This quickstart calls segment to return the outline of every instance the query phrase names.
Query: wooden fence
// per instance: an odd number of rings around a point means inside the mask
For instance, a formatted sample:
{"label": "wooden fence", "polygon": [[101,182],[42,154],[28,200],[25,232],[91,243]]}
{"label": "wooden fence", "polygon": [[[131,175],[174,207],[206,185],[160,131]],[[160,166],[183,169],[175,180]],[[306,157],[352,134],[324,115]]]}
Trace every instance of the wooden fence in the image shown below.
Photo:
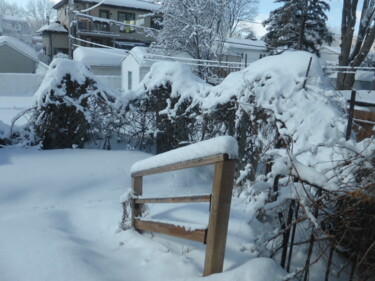
{"label": "wooden fence", "polygon": [[[132,187],[134,192],[134,196],[131,200],[132,210],[132,226],[139,231],[147,231],[156,232],[199,242],[206,244],[204,271],[203,275],[206,276],[215,273],[222,272],[224,259],[226,241],[232,192],[236,160],[230,159],[226,153],[214,156],[210,156],[169,165],[161,166],[147,170],[138,171],[132,174]],[[214,178],[213,180],[212,191],[210,195],[202,195],[178,197],[160,198],[141,198],[143,177],[149,175],[206,165],[215,165]],[[194,203],[197,202],[210,202],[209,220],[207,229],[187,230],[183,227],[165,223],[145,220],[141,219],[142,213],[142,205],[146,203]]]}
{"label": "wooden fence", "polygon": [[353,113],[354,120],[353,129],[356,133],[357,142],[358,141],[360,141],[366,138],[368,138],[375,135],[374,126],[375,128],[375,112],[370,112],[358,110],[354,110],[354,115]]}

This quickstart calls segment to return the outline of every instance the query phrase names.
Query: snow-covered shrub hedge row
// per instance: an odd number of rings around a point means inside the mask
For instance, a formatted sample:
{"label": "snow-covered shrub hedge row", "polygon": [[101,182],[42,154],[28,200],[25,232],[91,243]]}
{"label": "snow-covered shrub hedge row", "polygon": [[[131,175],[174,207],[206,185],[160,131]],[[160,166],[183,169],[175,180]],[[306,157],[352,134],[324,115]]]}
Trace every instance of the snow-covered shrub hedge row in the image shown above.
{"label": "snow-covered shrub hedge row", "polygon": [[[259,251],[262,255],[281,256],[282,264],[286,266],[286,247],[292,226],[302,227],[303,231],[293,239],[299,243],[299,252],[308,252],[306,259],[293,269],[297,275],[308,274],[308,268],[314,261],[312,247],[315,241],[331,239],[332,244],[353,252],[352,243],[338,244],[354,236],[342,237],[333,229],[343,226],[337,218],[342,218],[343,210],[337,207],[336,202],[346,202],[348,196],[374,199],[373,174],[365,171],[374,171],[374,143],[368,140],[358,143],[353,140],[346,141],[344,137],[346,127],[345,102],[325,85],[322,71],[317,58],[313,56],[312,64],[307,80],[305,76],[311,54],[304,52],[287,52],[281,55],[268,57],[253,63],[245,70],[230,74],[219,86],[212,86],[195,76],[187,66],[173,62],[155,63],[137,90],[118,95],[103,87],[83,64],[60,58],[56,59],[36,95],[36,105],[28,135],[35,131],[35,142],[42,142],[44,148],[81,147],[91,136],[93,140],[104,140],[106,148],[110,148],[110,141],[119,136],[136,148],[160,153],[180,146],[221,135],[231,135],[237,138],[239,145],[239,164],[236,182],[238,187],[237,194],[245,197],[258,212],[257,219],[266,225],[264,236],[258,239]],[[360,256],[364,252],[358,251],[351,259]],[[369,255],[369,260],[363,261],[369,265],[373,256]],[[317,257],[327,255],[318,252]],[[372,245],[364,244],[363,249]]]}
{"label": "snow-covered shrub hedge row", "polygon": [[[326,241],[352,252],[352,247],[338,243],[354,236],[344,238],[333,231],[335,223],[340,227],[340,222],[331,220],[335,216],[342,218],[343,210],[334,206],[355,191],[368,198],[368,176],[365,181],[358,178],[360,171],[372,165],[371,158],[375,150],[375,145],[367,140],[359,144],[353,140],[345,141],[346,122],[345,101],[327,87],[318,59],[314,55],[307,81],[305,76],[311,54],[304,52],[287,52],[278,56],[268,57],[253,63],[245,70],[229,75],[220,85],[213,87],[193,75],[188,68],[180,64],[163,62],[154,64],[137,91],[126,94],[128,104],[125,113],[139,123],[141,129],[133,132],[135,136],[147,136],[148,143],[156,144],[158,152],[174,148],[181,143],[191,142],[226,134],[235,136],[239,143],[239,167],[237,182],[241,193],[258,212],[257,219],[271,227],[258,239],[259,249],[262,255],[277,256],[285,268],[289,267],[286,261],[293,225],[300,229],[292,240],[298,244],[296,253],[307,253],[305,259],[300,258],[293,270],[295,275],[302,277],[308,276],[310,267],[322,256],[328,256]],[[364,253],[360,251],[349,258],[354,259]],[[337,269],[328,262],[328,272]],[[369,239],[361,250],[372,245]]]}

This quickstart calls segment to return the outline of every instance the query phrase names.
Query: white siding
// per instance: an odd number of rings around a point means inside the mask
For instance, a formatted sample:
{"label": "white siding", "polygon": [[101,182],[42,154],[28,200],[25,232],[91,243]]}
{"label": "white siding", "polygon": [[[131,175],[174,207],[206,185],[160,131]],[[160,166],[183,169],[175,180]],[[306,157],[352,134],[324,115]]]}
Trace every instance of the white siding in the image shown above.
{"label": "white siding", "polygon": [[121,74],[122,78],[121,85],[121,89],[124,91],[128,91],[129,87],[128,74],[129,71],[132,72],[132,82],[131,89],[135,89],[139,84],[140,80],[140,67],[138,63],[134,58],[131,53],[122,61]]}
{"label": "white siding", "polygon": [[120,89],[121,87],[121,76],[119,75],[96,75],[96,78],[105,85],[111,88],[116,89]]}
{"label": "white siding", "polygon": [[120,76],[121,74],[121,67],[115,67],[109,66],[111,67],[101,66],[92,66],[94,65],[90,66],[91,71],[96,75],[111,75]]}

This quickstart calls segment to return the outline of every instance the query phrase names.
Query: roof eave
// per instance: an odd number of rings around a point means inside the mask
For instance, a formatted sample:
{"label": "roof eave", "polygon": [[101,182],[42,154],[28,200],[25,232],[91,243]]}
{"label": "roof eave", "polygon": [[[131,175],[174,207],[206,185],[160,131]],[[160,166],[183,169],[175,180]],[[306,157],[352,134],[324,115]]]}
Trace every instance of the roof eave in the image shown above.
{"label": "roof eave", "polygon": [[60,8],[65,4],[67,3],[67,0],[62,0],[60,1],[53,6],[51,7],[56,10]]}
{"label": "roof eave", "polygon": [[25,52],[8,43],[9,42],[2,42],[1,44],[0,42],[0,47],[4,45],[8,45],[7,46],[16,50],[32,60],[37,63],[39,63],[39,61],[40,60],[36,59]]}
{"label": "roof eave", "polygon": [[[126,8],[125,9],[141,11],[148,11],[146,12],[154,11],[153,9],[149,9],[137,8],[132,7],[120,6],[109,4],[103,3],[102,6],[105,7]],[[61,1],[54,5],[52,8],[57,10],[58,9],[62,7],[63,5],[67,4],[67,0],[61,0]],[[76,0],[76,3],[90,3],[95,5],[99,3],[93,2],[89,1],[91,0],[84,1]]]}

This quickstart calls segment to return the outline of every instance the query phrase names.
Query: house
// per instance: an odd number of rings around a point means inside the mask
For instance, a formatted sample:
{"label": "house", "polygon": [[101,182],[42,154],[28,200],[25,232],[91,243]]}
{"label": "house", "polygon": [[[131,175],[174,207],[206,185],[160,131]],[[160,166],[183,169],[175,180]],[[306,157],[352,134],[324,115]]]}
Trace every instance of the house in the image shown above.
{"label": "house", "polygon": [[122,61],[121,68],[121,73],[122,79],[121,84],[121,88],[123,91],[134,90],[139,84],[145,76],[149,71],[151,67],[155,62],[162,61],[178,61],[194,67],[198,65],[199,61],[194,59],[190,56],[183,52],[177,53],[172,56],[167,56],[150,53],[150,49],[147,47],[134,47],[129,53],[126,58]]}
{"label": "house", "polygon": [[[158,61],[177,61],[191,66],[194,71],[198,71],[199,66],[210,69],[210,70],[215,77],[210,77],[209,83],[213,84],[217,84],[231,72],[238,71],[246,66],[246,63],[250,63],[266,55],[267,53],[264,44],[260,43],[251,45],[241,45],[232,41],[227,41],[223,48],[224,53],[221,61],[213,60],[201,60],[192,58],[189,54],[182,52],[177,53],[172,56],[167,56],[149,52],[149,48],[143,47],[135,47],[131,50],[126,58],[122,62],[121,72],[122,78],[122,90],[126,91],[135,89],[148,72],[153,64]],[[245,40],[249,42],[254,40]]]}
{"label": "house", "polygon": [[121,74],[122,78],[121,85],[122,91],[126,91],[135,89],[139,84],[142,79],[143,79],[150,69],[150,68],[155,61],[151,61],[146,59],[148,48],[142,47],[134,47],[129,53],[127,57],[122,61]]}
{"label": "house", "polygon": [[68,50],[69,46],[67,38],[68,32],[66,28],[62,24],[58,22],[54,22],[43,26],[35,33],[42,36],[43,48],[44,54],[48,56],[51,60],[55,54],[61,53],[68,54]]}
{"label": "house", "polygon": [[[157,28],[157,21],[150,17],[142,17],[159,8],[159,5],[140,0],[107,0],[103,3],[99,0],[74,0],[73,12],[69,12],[69,0],[61,0],[52,7],[57,10],[57,20],[67,32],[58,36],[62,37],[56,40],[62,41],[57,49],[61,48],[65,52],[69,45],[69,39],[68,34],[72,34],[75,39],[73,41],[73,46],[94,47],[102,45],[116,47],[126,49],[130,49],[136,46],[148,46],[154,39],[146,35],[145,29]],[[55,49],[54,42],[54,38],[44,41],[46,51]],[[49,31],[54,34],[60,31],[50,29]],[[56,52],[52,51],[51,56]]]}
{"label": "house", "polygon": [[128,54],[128,51],[119,49],[100,48],[86,47],[77,47],[74,51],[73,55],[73,59],[81,62],[89,66],[92,72],[97,75],[121,75],[121,62],[125,59]]}
{"label": "house", "polygon": [[8,36],[0,36],[0,73],[35,73],[38,66],[39,62],[37,55],[34,49],[18,39]]}
{"label": "house", "polygon": [[228,38],[224,40],[223,49],[223,60],[228,61],[239,61],[245,65],[245,68],[248,64],[268,55],[267,47],[264,41],[260,40],[241,39],[235,38]]}
{"label": "house", "polygon": [[7,15],[0,15],[0,36],[10,36],[18,39],[26,43],[30,43],[31,42],[31,38],[32,36],[30,27],[27,21],[24,19],[18,17]]}

